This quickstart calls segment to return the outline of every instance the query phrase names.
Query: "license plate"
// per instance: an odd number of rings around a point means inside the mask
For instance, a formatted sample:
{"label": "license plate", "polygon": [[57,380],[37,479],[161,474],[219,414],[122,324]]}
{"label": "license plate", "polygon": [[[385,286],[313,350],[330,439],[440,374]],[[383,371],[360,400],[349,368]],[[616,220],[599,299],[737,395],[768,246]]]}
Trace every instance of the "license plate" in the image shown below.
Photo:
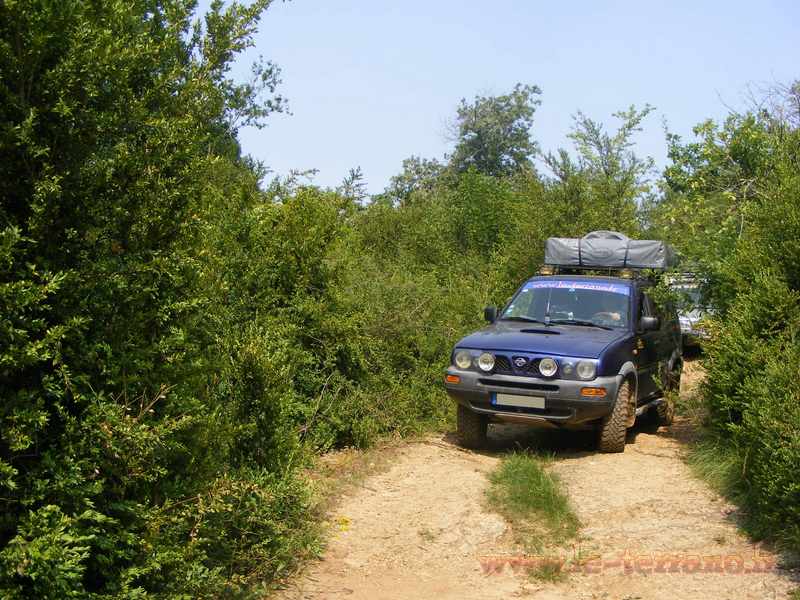
{"label": "license plate", "polygon": [[545,407],[545,398],[541,397],[516,395],[510,394],[499,393],[495,394],[494,403],[498,405],[518,407],[544,409]]}

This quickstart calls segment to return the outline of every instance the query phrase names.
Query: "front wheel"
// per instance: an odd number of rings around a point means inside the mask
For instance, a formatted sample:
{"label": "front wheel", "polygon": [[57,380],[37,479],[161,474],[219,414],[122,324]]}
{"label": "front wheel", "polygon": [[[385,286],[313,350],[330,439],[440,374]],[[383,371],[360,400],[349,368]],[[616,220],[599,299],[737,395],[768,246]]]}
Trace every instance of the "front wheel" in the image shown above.
{"label": "front wheel", "polygon": [[598,451],[605,453],[615,453],[624,452],[626,432],[632,404],[631,401],[633,390],[630,380],[625,379],[618,390],[613,408],[611,413],[602,419],[598,433]]}
{"label": "front wheel", "polygon": [[474,412],[459,403],[457,406],[457,431],[460,442],[465,447],[475,449],[479,448],[485,445],[486,441],[488,424],[488,419],[485,415],[481,415]]}

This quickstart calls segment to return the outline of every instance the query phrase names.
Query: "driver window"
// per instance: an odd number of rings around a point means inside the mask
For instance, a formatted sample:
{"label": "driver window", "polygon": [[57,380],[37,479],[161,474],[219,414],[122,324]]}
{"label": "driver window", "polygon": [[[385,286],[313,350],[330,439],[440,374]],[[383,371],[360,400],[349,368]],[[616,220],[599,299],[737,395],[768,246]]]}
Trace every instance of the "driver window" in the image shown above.
{"label": "driver window", "polygon": [[534,295],[530,289],[523,289],[520,293],[508,307],[509,314],[515,316],[533,316],[533,312],[531,309],[531,300]]}

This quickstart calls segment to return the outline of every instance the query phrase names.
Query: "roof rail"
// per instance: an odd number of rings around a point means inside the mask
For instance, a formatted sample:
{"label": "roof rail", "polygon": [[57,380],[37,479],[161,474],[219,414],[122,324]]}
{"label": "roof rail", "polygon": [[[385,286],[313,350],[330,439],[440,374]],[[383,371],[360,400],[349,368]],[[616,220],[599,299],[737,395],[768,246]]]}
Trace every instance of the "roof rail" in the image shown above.
{"label": "roof rail", "polygon": [[539,269],[538,274],[543,276],[556,275],[566,275],[599,276],[614,277],[626,279],[652,279],[660,274],[655,272],[660,270],[658,269],[631,267],[582,267],[572,266],[566,267],[545,264]]}

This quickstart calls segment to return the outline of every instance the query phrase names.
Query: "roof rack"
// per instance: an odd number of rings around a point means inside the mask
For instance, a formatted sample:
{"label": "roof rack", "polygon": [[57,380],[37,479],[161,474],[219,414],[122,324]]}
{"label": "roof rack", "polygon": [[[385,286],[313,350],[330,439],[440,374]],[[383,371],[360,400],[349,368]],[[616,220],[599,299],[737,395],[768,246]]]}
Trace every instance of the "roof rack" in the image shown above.
{"label": "roof rack", "polygon": [[651,279],[654,275],[654,269],[637,268],[627,267],[562,267],[551,265],[544,265],[538,270],[538,275],[548,276],[557,275],[601,276],[628,279]]}

